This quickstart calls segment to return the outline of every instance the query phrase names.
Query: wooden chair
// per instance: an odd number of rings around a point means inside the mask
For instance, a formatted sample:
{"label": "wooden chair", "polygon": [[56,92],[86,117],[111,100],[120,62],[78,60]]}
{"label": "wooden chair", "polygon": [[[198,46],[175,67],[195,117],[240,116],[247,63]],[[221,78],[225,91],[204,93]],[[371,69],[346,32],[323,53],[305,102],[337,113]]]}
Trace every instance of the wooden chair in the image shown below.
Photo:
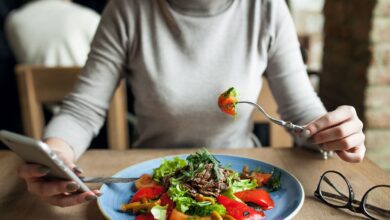
{"label": "wooden chair", "polygon": [[[37,139],[41,139],[45,123],[42,105],[48,103],[59,103],[72,89],[76,81],[81,70],[79,67],[41,67],[24,65],[20,65],[15,68],[17,78],[20,100],[22,111],[22,118],[24,131],[26,135]],[[129,147],[129,143],[127,119],[126,89],[125,80],[122,80],[119,85],[112,99],[109,109],[107,119],[108,144],[111,149],[123,150]]]}
{"label": "wooden chair", "polygon": [[[270,147],[289,147],[293,146],[293,141],[291,135],[280,126],[269,122],[259,111],[254,111],[253,118],[254,123],[264,123],[269,125],[270,139]],[[277,112],[277,105],[271,92],[268,83],[265,78],[263,81],[263,87],[259,97],[258,102],[266,111],[268,113],[272,116],[277,117],[275,118],[280,118]]]}

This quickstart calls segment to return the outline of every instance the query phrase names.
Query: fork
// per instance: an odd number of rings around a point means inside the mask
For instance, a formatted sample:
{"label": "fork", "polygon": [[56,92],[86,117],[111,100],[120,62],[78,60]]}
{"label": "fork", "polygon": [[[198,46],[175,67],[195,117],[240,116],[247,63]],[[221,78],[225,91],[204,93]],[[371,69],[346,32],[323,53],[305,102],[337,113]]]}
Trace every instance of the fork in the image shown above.
{"label": "fork", "polygon": [[[296,134],[301,135],[305,138],[308,138],[310,133],[309,132],[305,127],[298,125],[291,123],[293,122],[287,121],[287,122],[283,120],[277,119],[269,115],[259,104],[248,101],[239,101],[235,103],[238,104],[247,104],[251,105],[255,107],[269,120],[274,123],[283,127],[287,130]],[[319,150],[323,157],[323,159],[328,159],[328,157],[334,152],[330,151],[326,151],[317,146],[318,150]]]}
{"label": "fork", "polygon": [[127,183],[135,181],[136,180],[140,178],[130,178],[112,177],[80,177],[81,180],[85,183],[101,183],[105,184],[114,183]]}
{"label": "fork", "polygon": [[241,104],[241,103],[245,104],[249,104],[255,107],[268,119],[272,122],[283,127],[289,131],[292,132],[299,134],[303,134],[306,138],[308,135],[308,133],[307,132],[303,132],[305,131],[305,127],[298,125],[291,123],[293,122],[287,121],[288,122],[278,119],[276,119],[271,116],[267,113],[265,111],[261,106],[255,103],[247,101],[239,101],[235,104]]}

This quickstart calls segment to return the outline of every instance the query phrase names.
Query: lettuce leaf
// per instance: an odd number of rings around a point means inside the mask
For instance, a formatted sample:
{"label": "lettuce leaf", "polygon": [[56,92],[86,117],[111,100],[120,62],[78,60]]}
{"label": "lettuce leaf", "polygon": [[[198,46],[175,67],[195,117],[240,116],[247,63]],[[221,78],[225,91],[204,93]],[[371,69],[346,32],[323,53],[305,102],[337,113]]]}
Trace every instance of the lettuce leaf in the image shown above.
{"label": "lettuce leaf", "polygon": [[163,206],[158,205],[154,206],[151,210],[151,214],[153,215],[154,219],[159,220],[166,220],[167,207],[169,206]]}
{"label": "lettuce leaf", "polygon": [[235,196],[233,191],[232,188],[228,188],[227,190],[222,193],[222,195],[223,195],[229,198],[239,202],[244,203],[242,200]]}
{"label": "lettuce leaf", "polygon": [[175,201],[176,203],[176,209],[186,214],[196,216],[207,216],[211,215],[212,212],[215,211],[221,215],[225,215],[226,214],[226,210],[224,206],[219,204],[212,204],[209,201],[199,202],[195,200],[190,197],[180,197]]}
{"label": "lettuce leaf", "polygon": [[256,185],[256,180],[244,179],[243,179],[239,181],[234,181],[232,185],[231,184],[231,188],[233,192],[233,193],[246,190],[252,189],[256,188],[257,184]]}
{"label": "lettuce leaf", "polygon": [[236,172],[234,172],[229,176],[227,177],[227,181],[229,188],[230,189],[232,194],[236,192],[252,189],[256,188],[257,184],[256,185],[256,180],[245,179],[237,180],[239,176],[240,175]]}
{"label": "lettuce leaf", "polygon": [[189,207],[192,203],[191,199],[193,198],[188,197],[187,192],[180,184],[173,184],[169,187],[168,192],[169,197],[170,195],[171,200],[175,202],[176,204],[176,209],[184,213],[185,212],[189,209]]}
{"label": "lettuce leaf", "polygon": [[[200,216],[209,216],[214,211],[221,215],[222,216],[226,214],[226,210],[224,206],[220,204],[210,204],[210,202],[197,202],[197,203],[192,205],[188,211],[187,210],[186,214]],[[207,203],[209,204],[206,204]]]}
{"label": "lettuce leaf", "polygon": [[212,211],[217,211],[220,215],[224,215],[226,213],[226,209],[222,205],[216,204],[212,204],[208,201],[200,202],[197,201],[191,197],[189,195],[184,187],[180,184],[175,184],[177,185],[171,185],[169,189],[168,188],[168,193],[171,199],[176,203],[176,207],[175,208],[179,211],[189,215],[202,216],[206,216],[211,215]]}
{"label": "lettuce leaf", "polygon": [[153,178],[155,180],[158,182],[161,182],[162,178],[165,176],[173,174],[176,170],[182,168],[187,165],[187,164],[186,160],[184,160],[178,157],[174,157],[172,160],[168,160],[164,159],[159,167],[154,169]]}

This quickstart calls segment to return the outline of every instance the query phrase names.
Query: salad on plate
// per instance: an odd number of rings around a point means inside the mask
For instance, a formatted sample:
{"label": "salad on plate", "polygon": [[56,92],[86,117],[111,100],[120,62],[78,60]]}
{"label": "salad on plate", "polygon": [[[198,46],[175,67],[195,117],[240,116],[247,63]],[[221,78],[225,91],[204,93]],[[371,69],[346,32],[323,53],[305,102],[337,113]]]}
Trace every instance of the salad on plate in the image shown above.
{"label": "salad on plate", "polygon": [[231,170],[228,166],[223,167],[219,161],[205,149],[190,155],[185,160],[178,157],[168,160],[163,160],[159,167],[153,169],[153,174],[143,174],[135,183],[135,192],[128,203],[122,205],[121,210],[137,216],[136,220],[150,220],[154,219],[163,220],[182,220],[186,219],[213,220],[227,220],[262,219],[266,218],[264,211],[272,209],[275,205],[269,192],[278,190],[281,187],[280,180],[281,173],[274,170],[270,173],[263,172],[258,167],[252,170],[247,166],[243,166],[241,173]]}

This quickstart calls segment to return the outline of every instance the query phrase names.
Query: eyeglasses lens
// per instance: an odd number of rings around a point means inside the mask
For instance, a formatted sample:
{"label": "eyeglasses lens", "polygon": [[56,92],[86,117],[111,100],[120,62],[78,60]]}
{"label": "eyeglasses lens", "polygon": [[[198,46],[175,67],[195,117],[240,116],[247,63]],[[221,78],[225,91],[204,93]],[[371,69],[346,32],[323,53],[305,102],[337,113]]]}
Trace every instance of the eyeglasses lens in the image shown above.
{"label": "eyeglasses lens", "polygon": [[323,178],[320,184],[320,192],[327,203],[338,207],[342,207],[347,205],[349,200],[349,190],[348,185],[344,178],[338,174],[337,173],[329,172]]}
{"label": "eyeglasses lens", "polygon": [[372,189],[367,195],[367,199],[365,204],[365,208],[368,214],[372,217],[379,220],[390,219],[390,186],[382,186]]}

